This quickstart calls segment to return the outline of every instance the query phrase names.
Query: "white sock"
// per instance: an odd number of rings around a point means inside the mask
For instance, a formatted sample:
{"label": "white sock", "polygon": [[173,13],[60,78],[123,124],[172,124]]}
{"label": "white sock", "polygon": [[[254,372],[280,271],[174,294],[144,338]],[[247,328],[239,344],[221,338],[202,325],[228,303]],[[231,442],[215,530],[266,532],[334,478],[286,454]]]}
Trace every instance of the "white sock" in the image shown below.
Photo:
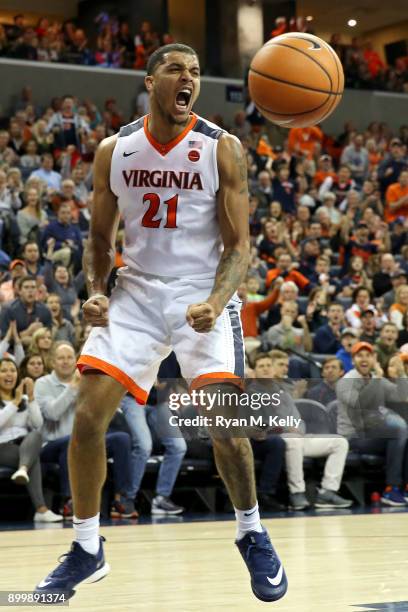
{"label": "white sock", "polygon": [[239,510],[234,508],[237,521],[237,532],[236,539],[239,540],[244,537],[247,533],[251,531],[262,532],[262,528],[260,520],[259,507],[257,502],[253,508],[246,510]]}
{"label": "white sock", "polygon": [[85,519],[81,519],[75,516],[73,518],[73,525],[75,532],[75,539],[85,551],[93,555],[96,555],[99,549],[100,544],[99,535],[99,512],[96,516]]}

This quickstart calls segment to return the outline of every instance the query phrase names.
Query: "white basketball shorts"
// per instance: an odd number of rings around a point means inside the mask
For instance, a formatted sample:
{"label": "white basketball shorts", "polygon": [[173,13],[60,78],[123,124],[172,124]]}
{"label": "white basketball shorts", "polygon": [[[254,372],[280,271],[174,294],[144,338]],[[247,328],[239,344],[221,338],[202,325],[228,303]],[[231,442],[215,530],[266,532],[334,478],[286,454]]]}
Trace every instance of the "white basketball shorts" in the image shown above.
{"label": "white basketball shorts", "polygon": [[160,364],[174,349],[183,377],[195,388],[208,384],[208,380],[225,379],[234,384],[239,384],[244,375],[244,349],[240,316],[241,302],[235,294],[216,322],[214,329],[208,333],[199,333],[193,330],[186,321],[186,312],[189,305],[204,301],[210,296],[213,280],[192,280],[154,276],[131,271],[123,267],[118,277],[117,284],[110,299],[108,327],[93,327],[77,363],[80,370],[96,370],[111,376],[123,385],[142,404],[146,403],[149,392],[156,380]]}

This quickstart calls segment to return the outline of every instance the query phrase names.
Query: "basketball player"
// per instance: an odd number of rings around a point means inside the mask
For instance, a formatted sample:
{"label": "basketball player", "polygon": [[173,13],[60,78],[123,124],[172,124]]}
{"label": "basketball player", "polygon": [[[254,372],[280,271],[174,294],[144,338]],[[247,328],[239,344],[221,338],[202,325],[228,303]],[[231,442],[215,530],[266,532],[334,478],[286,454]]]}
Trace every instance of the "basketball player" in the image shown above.
{"label": "basketball player", "polygon": [[[77,363],[82,373],[74,426],[69,451],[69,467],[73,500],[75,540],[61,564],[36,586],[39,592],[63,592],[70,598],[79,582],[94,582],[104,577],[110,569],[104,558],[103,539],[98,533],[101,489],[106,478],[105,431],[124,393],[129,390],[139,403],[145,403],[161,362],[174,348],[184,378],[192,380],[195,389],[219,378],[237,386],[244,372],[244,353],[239,316],[240,303],[235,291],[246,276],[249,254],[247,173],[244,153],[238,139],[191,112],[200,89],[200,68],[196,51],[184,45],[172,44],[158,49],[149,60],[145,82],[150,98],[150,114],[122,128],[118,134],[103,140],[97,152],[94,167],[95,198],[90,233],[84,257],[84,265],[90,297],[83,307],[84,318],[94,326]],[[237,546],[249,570],[254,594],[263,601],[274,601],[283,597],[287,589],[286,575],[266,531],[261,525],[256,497],[252,452],[248,438],[213,438],[216,463],[234,505],[237,521]],[[105,295],[107,282],[113,263],[115,238],[120,215],[125,225],[124,267],[120,272],[110,301]]]}

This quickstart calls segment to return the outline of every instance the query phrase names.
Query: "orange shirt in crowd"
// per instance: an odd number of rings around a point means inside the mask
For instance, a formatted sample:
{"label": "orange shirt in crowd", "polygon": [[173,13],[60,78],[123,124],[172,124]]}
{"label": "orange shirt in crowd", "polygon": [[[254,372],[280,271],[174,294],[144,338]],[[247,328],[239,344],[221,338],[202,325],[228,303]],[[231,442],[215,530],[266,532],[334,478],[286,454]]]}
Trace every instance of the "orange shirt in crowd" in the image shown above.
{"label": "orange shirt in crowd", "polygon": [[300,150],[302,153],[306,154],[308,158],[312,158],[315,151],[315,147],[316,143],[322,144],[324,135],[321,129],[314,125],[313,127],[295,128],[290,129],[288,143],[290,152],[294,153]]}
{"label": "orange shirt in crowd", "polygon": [[386,192],[386,204],[384,213],[385,219],[389,223],[394,221],[401,216],[408,217],[408,203],[405,204],[397,209],[391,210],[389,204],[396,202],[403,197],[408,195],[408,187],[401,187],[400,183],[397,182],[390,185]]}
{"label": "orange shirt in crowd", "polygon": [[320,186],[327,177],[329,177],[333,178],[333,180],[337,179],[337,174],[333,171],[327,171],[327,172],[320,170],[318,170],[315,174],[314,179],[313,179],[315,187],[320,187]]}
{"label": "orange shirt in crowd", "polygon": [[363,52],[363,56],[367,64],[367,67],[370,73],[371,77],[375,78],[381,70],[385,69],[385,65],[377,52],[372,50],[367,49]]}
{"label": "orange shirt in crowd", "polygon": [[[303,290],[310,282],[305,276],[296,270],[292,270],[286,274],[284,278],[285,282],[291,281],[295,283],[300,290]],[[278,268],[268,270],[265,282],[267,289],[275,279],[282,275],[282,271]]]}
{"label": "orange shirt in crowd", "polygon": [[279,295],[279,289],[274,289],[264,300],[257,302],[248,302],[242,307],[241,314],[242,328],[244,337],[257,337],[259,332],[258,327],[258,318],[260,314],[269,309],[276,303]]}

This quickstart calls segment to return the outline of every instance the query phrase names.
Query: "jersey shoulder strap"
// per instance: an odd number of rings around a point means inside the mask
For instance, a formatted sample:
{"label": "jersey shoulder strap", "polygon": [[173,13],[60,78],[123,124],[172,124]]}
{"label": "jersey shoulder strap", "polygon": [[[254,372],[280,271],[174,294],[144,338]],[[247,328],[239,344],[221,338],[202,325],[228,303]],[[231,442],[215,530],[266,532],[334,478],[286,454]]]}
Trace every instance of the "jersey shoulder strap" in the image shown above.
{"label": "jersey shoulder strap", "polygon": [[135,121],[120,128],[118,136],[119,138],[122,137],[129,136],[143,128],[144,124],[144,117],[141,117]]}

